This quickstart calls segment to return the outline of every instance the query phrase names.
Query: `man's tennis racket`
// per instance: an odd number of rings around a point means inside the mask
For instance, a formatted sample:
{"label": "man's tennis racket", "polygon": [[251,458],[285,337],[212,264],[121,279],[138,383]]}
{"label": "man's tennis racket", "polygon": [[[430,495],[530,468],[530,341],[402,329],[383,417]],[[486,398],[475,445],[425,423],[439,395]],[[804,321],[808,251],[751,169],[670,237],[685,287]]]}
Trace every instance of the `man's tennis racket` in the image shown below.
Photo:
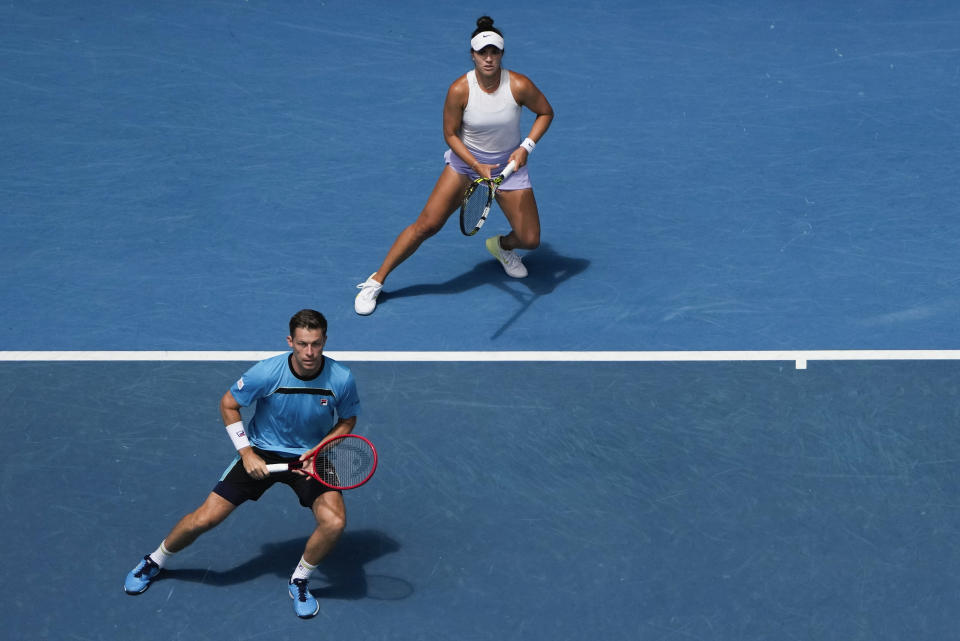
{"label": "man's tennis racket", "polygon": [[270,464],[266,466],[270,473],[286,472],[301,469],[326,487],[337,490],[348,490],[364,485],[373,475],[377,466],[377,453],[372,443],[365,437],[353,434],[345,434],[333,438],[321,447],[311,459],[307,459],[305,467],[298,461],[287,463]]}
{"label": "man's tennis racket", "polygon": [[484,224],[490,211],[495,193],[500,184],[510,176],[516,169],[516,164],[511,161],[499,176],[491,179],[479,178],[473,181],[466,189],[460,211],[460,227],[463,234],[469,236],[476,234]]}

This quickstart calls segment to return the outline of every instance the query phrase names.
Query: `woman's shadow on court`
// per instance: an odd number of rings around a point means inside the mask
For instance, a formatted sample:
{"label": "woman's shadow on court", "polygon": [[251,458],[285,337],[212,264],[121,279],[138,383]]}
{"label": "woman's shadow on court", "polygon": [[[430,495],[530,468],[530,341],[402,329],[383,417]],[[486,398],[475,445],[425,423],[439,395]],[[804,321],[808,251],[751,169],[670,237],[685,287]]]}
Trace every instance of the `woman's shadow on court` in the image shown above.
{"label": "woman's shadow on court", "polygon": [[504,291],[521,303],[521,307],[501,325],[491,338],[495,339],[502,335],[511,325],[527,311],[537,298],[551,293],[562,283],[586,270],[590,264],[590,260],[560,255],[547,243],[541,243],[539,248],[522,256],[530,274],[524,279],[514,279],[505,275],[501,266],[492,259],[482,261],[469,271],[444,282],[414,285],[391,291],[384,291],[380,296],[381,303],[392,299],[414,296],[458,294],[480,286],[491,285]]}
{"label": "woman's shadow on court", "polygon": [[[400,578],[367,574],[364,567],[367,563],[401,549],[395,540],[381,532],[373,530],[347,531],[334,548],[320,564],[317,572],[328,581],[328,586],[311,589],[311,593],[318,597],[333,599],[351,599],[372,598],[384,600],[398,600],[410,596],[414,591],[412,585]],[[218,586],[228,586],[250,581],[262,576],[271,575],[289,579],[291,560],[302,556],[306,538],[296,538],[281,542],[264,544],[259,555],[227,571],[217,571],[205,569],[166,569],[160,578],[195,582]]]}

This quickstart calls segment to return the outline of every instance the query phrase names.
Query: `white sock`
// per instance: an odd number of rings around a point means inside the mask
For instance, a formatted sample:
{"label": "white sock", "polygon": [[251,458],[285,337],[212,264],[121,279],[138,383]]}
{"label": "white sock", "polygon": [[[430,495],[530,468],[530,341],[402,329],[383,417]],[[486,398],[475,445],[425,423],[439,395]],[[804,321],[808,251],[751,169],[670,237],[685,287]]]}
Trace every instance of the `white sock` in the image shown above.
{"label": "white sock", "polygon": [[175,553],[170,552],[164,545],[165,541],[160,544],[156,551],[155,551],[150,554],[150,558],[162,569],[168,561]]}
{"label": "white sock", "polygon": [[302,556],[291,577],[290,582],[296,579],[303,579],[308,580],[317,566],[309,564]]}

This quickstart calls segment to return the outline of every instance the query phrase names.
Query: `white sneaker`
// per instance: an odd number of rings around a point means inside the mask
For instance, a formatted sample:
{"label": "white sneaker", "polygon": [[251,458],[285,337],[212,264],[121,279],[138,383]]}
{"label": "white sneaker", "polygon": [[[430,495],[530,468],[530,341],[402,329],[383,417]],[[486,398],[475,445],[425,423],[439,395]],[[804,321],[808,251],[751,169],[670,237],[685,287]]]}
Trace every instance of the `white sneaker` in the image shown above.
{"label": "white sneaker", "polygon": [[375,272],[364,282],[356,286],[361,290],[355,297],[355,313],[362,315],[368,315],[372,313],[376,306],[376,300],[382,289],[382,284],[373,279]]}
{"label": "white sneaker", "polygon": [[514,278],[523,278],[527,276],[528,272],[521,260],[520,256],[513,251],[501,248],[500,243],[500,236],[495,236],[487,239],[485,244],[487,249],[502,265],[507,274]]}

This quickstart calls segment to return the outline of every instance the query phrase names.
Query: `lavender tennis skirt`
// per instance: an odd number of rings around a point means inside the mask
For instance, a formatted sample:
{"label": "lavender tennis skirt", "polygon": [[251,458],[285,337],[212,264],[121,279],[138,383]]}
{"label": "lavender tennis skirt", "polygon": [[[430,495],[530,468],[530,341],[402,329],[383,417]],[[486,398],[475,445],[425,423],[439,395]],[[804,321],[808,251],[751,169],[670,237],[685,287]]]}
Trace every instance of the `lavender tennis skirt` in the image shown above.
{"label": "lavender tennis skirt", "polygon": [[[528,189],[532,188],[526,165],[509,176],[500,186],[499,190],[506,191]],[[500,164],[493,175],[496,176],[506,166],[511,152],[499,154],[486,154],[482,152],[472,151],[477,161],[483,164]],[[459,157],[449,149],[444,153],[444,161],[458,173],[467,175],[473,180],[479,176]]]}

